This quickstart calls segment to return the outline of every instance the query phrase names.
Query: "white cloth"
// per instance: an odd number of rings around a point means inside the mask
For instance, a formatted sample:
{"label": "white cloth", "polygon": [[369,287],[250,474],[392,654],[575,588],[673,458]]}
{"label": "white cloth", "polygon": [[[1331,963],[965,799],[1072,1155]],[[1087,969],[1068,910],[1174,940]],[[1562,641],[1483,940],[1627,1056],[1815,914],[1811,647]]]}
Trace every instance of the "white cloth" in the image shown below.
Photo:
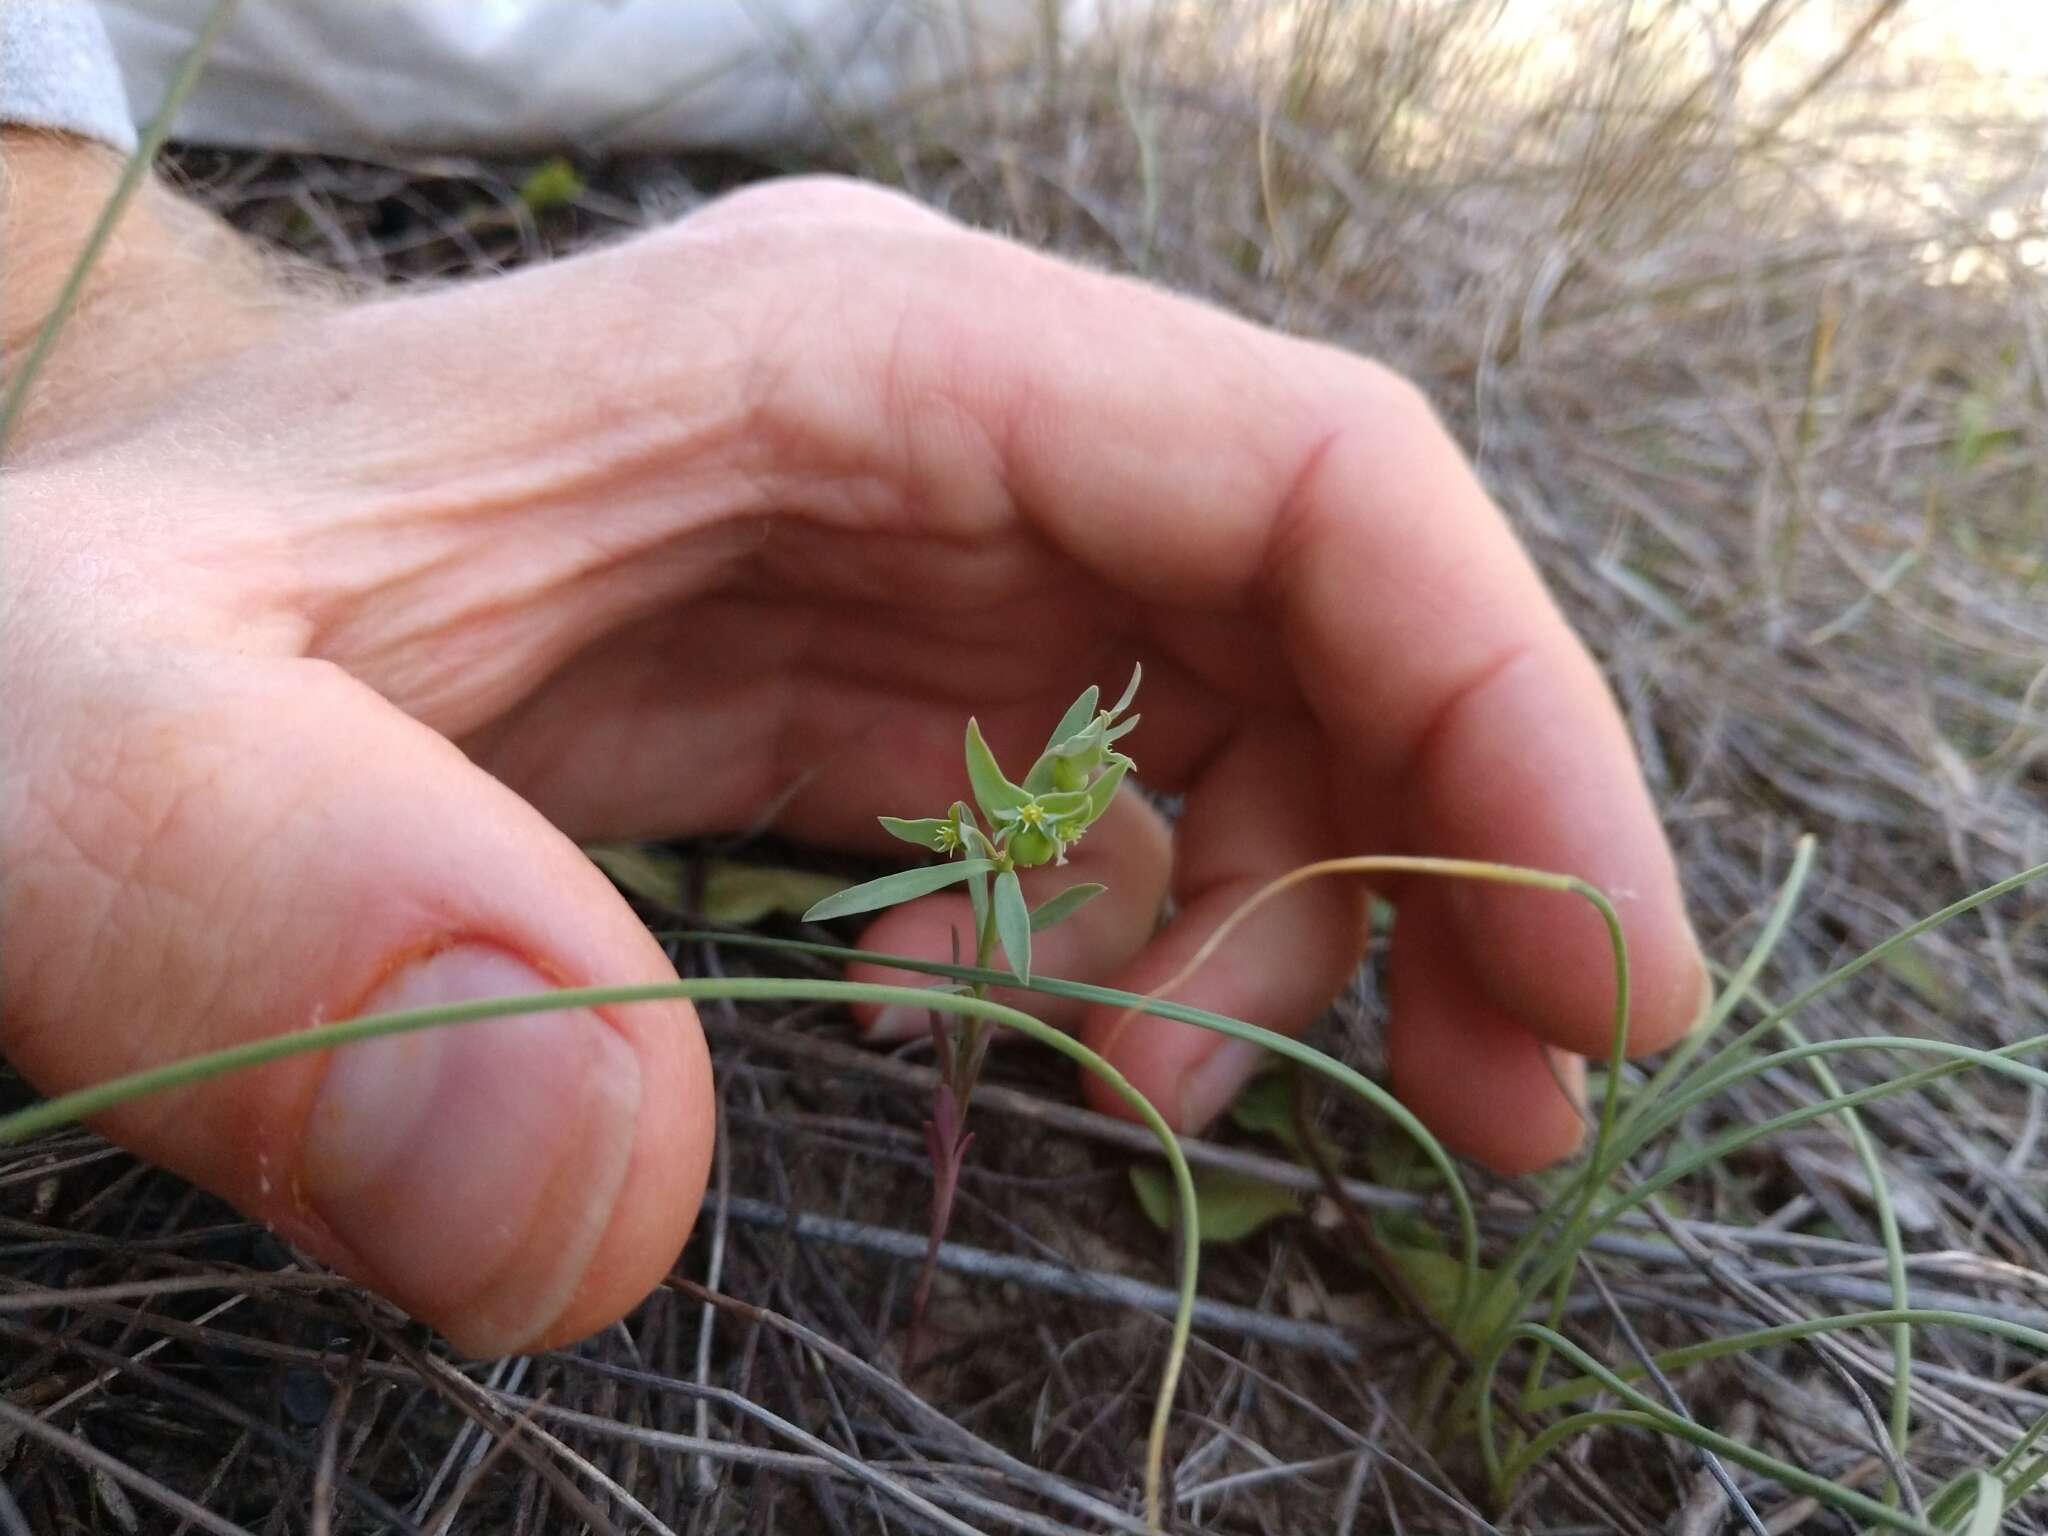
{"label": "white cloth", "polygon": [[128,103],[98,12],[82,0],[0,0],[0,122],[16,122],[67,132],[132,150],[135,136]]}
{"label": "white cloth", "polygon": [[[1045,0],[243,0],[174,126],[178,138],[244,147],[358,153],[757,145],[800,137],[841,113],[862,112],[971,67],[997,68],[1011,51],[1032,46],[1045,22]],[[214,0],[100,0],[136,114],[151,116]],[[1076,11],[1093,0],[1053,0]]]}

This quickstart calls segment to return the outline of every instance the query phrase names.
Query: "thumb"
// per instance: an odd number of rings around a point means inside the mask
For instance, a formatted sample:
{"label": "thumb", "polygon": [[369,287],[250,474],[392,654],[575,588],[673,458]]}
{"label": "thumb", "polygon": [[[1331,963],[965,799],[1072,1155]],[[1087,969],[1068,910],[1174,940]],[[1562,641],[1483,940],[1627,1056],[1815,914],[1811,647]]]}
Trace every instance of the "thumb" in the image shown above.
{"label": "thumb", "polygon": [[[444,739],[324,661],[201,657],[61,678],[27,705],[36,729],[14,734],[0,776],[0,930],[8,937],[0,1048],[46,1094],[330,1019],[557,987],[673,980],[665,955],[572,842]],[[705,1186],[713,1107],[708,1062],[692,1008],[679,1001],[543,1013],[440,1028],[293,1058],[124,1106],[99,1122],[106,1134],[219,1194],[323,1260],[377,1289],[474,1355],[538,1349],[615,1320],[659,1281],[686,1240]]]}

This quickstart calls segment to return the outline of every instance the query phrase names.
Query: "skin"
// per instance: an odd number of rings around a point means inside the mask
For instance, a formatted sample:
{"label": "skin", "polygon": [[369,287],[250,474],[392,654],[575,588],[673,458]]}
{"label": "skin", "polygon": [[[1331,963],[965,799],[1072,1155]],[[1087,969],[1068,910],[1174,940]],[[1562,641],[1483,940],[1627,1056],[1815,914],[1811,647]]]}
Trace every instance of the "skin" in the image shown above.
{"label": "skin", "polygon": [[[361,304],[294,290],[161,186],[135,207],[1,467],[0,926],[6,941],[0,1047],[46,1093],[363,1008],[556,984],[664,980],[668,963],[574,840],[760,828],[843,849],[895,853],[873,814],[932,815],[961,794],[960,728],[973,712],[1003,760],[1022,763],[1079,689],[1145,664],[1144,726],[1126,742],[1149,788],[1185,797],[1176,827],[1125,795],[1064,868],[1029,872],[1035,893],[1100,878],[1111,893],[1040,943],[1037,968],[1143,991],[1170,975],[1240,900],[1293,864],[1345,852],[1404,851],[1515,862],[1584,875],[1619,899],[1637,970],[1631,1048],[1661,1050],[1696,1020],[1706,985],[1667,847],[1612,698],[1502,519],[1417,391],[1383,367],[965,229],[888,193],[832,181],[789,181],[731,196],[666,230],[516,275]],[[675,1260],[703,1194],[713,1096],[694,1014],[682,1003],[612,1010],[425,1055],[296,1060],[117,1113],[106,1132],[223,1196],[480,1353],[534,1347],[589,1333],[631,1308]],[[1394,883],[1392,1072],[1397,1089],[1453,1148],[1506,1171],[1540,1167],[1578,1146],[1583,1053],[1605,1052],[1613,978],[1602,928],[1583,903],[1540,892]],[[1351,975],[1366,937],[1362,888],[1320,881],[1267,908],[1179,996],[1290,1032],[1310,1022]],[[0,335],[14,367],[117,168],[97,149],[0,134],[8,177]],[[1184,1025],[1064,1015],[1186,1130],[1216,1115],[1257,1062]],[[881,916],[863,944],[943,958],[966,903],[944,895]]]}

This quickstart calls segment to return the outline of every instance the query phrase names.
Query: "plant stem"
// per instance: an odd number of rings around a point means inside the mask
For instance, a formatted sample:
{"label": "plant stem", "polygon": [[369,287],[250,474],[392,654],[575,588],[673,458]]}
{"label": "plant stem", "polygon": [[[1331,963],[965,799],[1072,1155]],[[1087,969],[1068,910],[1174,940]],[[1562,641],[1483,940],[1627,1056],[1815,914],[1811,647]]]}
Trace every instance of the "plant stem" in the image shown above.
{"label": "plant stem", "polygon": [[[935,1090],[933,1113],[926,1126],[933,1176],[927,1247],[913,1291],[903,1362],[904,1376],[912,1375],[925,1358],[926,1315],[952,1213],[961,1168],[971,1137],[965,1121],[993,1027],[987,1018],[975,1016],[942,1024],[934,1014],[933,1028],[943,1073]],[[997,938],[992,905],[983,916],[977,938],[976,969],[988,968]],[[979,979],[970,985],[968,996],[986,1002],[988,985]],[[950,1042],[939,1032],[952,1030]]]}

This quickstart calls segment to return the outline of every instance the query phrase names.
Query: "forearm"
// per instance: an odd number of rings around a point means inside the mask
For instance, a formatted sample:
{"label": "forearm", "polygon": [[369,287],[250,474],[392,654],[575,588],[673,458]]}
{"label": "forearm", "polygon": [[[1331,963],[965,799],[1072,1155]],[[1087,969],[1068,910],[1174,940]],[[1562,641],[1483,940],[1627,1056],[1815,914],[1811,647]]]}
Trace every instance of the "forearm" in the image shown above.
{"label": "forearm", "polygon": [[[91,429],[94,422],[145,401],[265,335],[294,303],[258,251],[221,221],[151,175],[140,186],[92,267],[59,346],[41,368],[9,454],[35,439]],[[68,284],[122,175],[121,153],[83,138],[0,126],[0,377],[11,381]]]}

